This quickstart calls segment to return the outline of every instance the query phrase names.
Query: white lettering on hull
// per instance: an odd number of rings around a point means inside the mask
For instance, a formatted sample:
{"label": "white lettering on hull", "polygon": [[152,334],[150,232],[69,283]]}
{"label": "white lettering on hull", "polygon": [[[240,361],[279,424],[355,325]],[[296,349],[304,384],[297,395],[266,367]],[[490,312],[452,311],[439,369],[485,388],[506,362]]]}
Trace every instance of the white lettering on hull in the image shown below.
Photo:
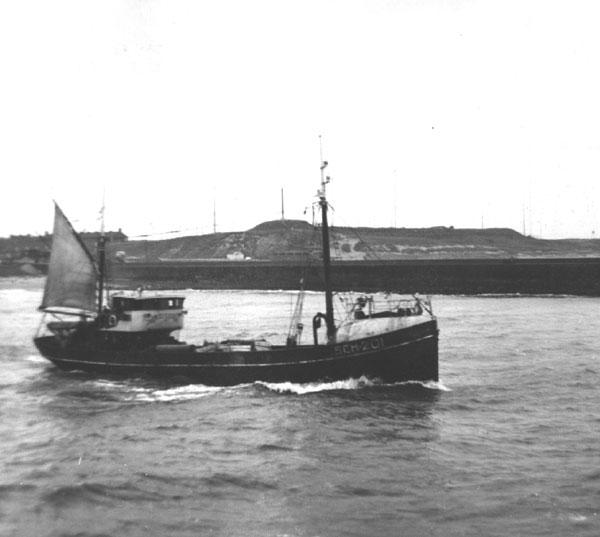
{"label": "white lettering on hull", "polygon": [[372,351],[377,351],[384,348],[384,344],[383,337],[378,337],[376,338],[371,338],[352,343],[346,343],[335,345],[334,349],[335,355],[357,354]]}

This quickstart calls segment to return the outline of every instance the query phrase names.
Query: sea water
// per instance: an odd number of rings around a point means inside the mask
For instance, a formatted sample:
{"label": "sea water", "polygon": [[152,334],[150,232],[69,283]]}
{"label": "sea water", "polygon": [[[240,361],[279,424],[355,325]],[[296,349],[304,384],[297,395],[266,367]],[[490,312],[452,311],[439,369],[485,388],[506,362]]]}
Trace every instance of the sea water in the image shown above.
{"label": "sea water", "polygon": [[[568,297],[433,297],[440,328],[440,382],[384,385],[364,379],[308,385],[259,383],[224,388],[133,379],[123,381],[62,372],[38,355],[31,341],[40,318],[37,313],[43,281],[38,279],[0,279],[0,536],[285,536],[290,537],[365,536],[598,535],[600,531],[600,299]],[[293,292],[220,291],[185,291],[188,314],[182,339],[198,342],[229,337],[263,337],[274,342],[284,342],[295,300]],[[308,293],[305,306],[305,326],[314,312],[323,310],[323,296]]]}

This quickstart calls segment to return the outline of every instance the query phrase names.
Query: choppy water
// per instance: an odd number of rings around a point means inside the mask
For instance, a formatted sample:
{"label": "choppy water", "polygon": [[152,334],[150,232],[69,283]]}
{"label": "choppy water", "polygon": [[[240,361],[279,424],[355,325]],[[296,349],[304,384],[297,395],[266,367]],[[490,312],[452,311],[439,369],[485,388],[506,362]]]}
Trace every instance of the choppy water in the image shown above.
{"label": "choppy water", "polygon": [[[35,310],[40,299],[42,280],[1,280],[0,291],[0,535],[34,536],[361,536],[598,535],[600,531],[600,344],[600,300],[566,297],[544,298],[435,297],[435,304],[441,327],[441,383],[382,386],[356,379],[328,385],[258,384],[226,388],[163,385],[139,380],[120,382],[62,373],[38,356],[30,340],[40,319]],[[264,336],[281,341],[288,327],[291,293],[187,291],[188,326],[182,337],[188,340],[232,336]],[[310,295],[305,308],[307,315],[322,308],[320,295]]]}

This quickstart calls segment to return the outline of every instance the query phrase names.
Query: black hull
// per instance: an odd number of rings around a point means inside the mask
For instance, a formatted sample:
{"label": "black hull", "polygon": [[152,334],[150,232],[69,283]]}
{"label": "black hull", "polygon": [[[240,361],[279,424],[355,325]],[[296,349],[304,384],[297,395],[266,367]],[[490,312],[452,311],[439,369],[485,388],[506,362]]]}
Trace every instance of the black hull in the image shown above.
{"label": "black hull", "polygon": [[103,348],[82,341],[62,343],[54,336],[38,337],[34,341],[41,354],[62,369],[82,371],[100,375],[127,377],[151,376],[162,378],[184,378],[207,385],[226,386],[260,381],[304,383],[366,377],[386,382],[417,381],[438,381],[438,332],[436,320],[431,320],[420,324],[380,335],[332,345],[303,345],[295,347],[275,346],[268,350],[244,351],[206,351],[191,345],[152,347],[141,350],[123,350]]}

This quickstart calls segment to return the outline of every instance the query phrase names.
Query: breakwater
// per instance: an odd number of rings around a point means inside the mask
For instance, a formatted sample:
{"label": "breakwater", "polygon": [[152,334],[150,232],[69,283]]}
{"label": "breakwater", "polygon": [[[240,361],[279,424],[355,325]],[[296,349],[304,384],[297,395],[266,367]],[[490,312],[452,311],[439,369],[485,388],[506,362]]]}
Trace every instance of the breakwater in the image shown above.
{"label": "breakwater", "polygon": [[[512,259],[455,259],[380,261],[338,261],[332,263],[332,274],[335,290],[376,291],[392,291],[401,293],[442,294],[567,294],[587,296],[600,296],[600,258],[516,258]],[[142,284],[152,288],[239,289],[297,289],[302,278],[306,290],[323,290],[322,270],[318,264],[307,266],[298,262],[248,260],[244,261],[212,261],[133,263],[116,263],[111,266],[110,277],[119,286],[132,287]]]}

